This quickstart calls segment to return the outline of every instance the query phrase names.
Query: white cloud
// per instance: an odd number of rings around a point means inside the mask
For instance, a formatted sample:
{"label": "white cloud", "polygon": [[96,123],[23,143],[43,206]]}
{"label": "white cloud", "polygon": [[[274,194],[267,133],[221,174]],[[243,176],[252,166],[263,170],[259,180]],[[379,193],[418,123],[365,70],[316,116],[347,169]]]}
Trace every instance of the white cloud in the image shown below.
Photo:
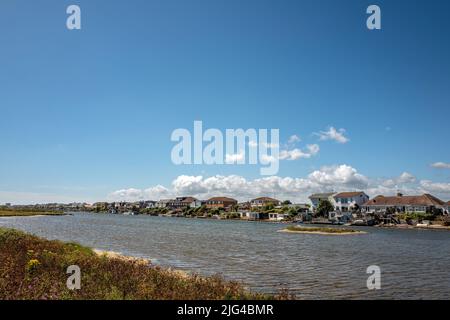
{"label": "white cloud", "polygon": [[170,190],[165,187],[161,185],[156,185],[156,186],[148,188],[144,190],[144,196],[148,199],[154,199],[169,198],[173,196],[173,195]]}
{"label": "white cloud", "polygon": [[238,161],[243,161],[245,157],[245,153],[242,151],[238,152],[240,153],[234,154],[226,154],[225,161],[226,164],[232,164],[240,162]]}
{"label": "white cloud", "polygon": [[307,145],[307,149],[310,154],[312,155],[316,155],[320,150],[320,149],[319,145],[315,144],[311,144],[313,145]]}
{"label": "white cloud", "polygon": [[420,186],[425,193],[444,194],[450,194],[450,183],[441,183],[433,182],[429,180],[424,180],[420,181]]}
{"label": "white cloud", "polygon": [[131,188],[118,190],[113,192],[108,195],[107,199],[111,201],[138,201],[157,198],[158,199],[172,197],[173,193],[165,187],[160,185],[156,185],[156,186],[148,188],[143,190],[141,189]]}
{"label": "white cloud", "polygon": [[345,135],[346,130],[342,128],[338,130],[337,131],[334,127],[330,127],[327,131],[321,131],[315,134],[319,136],[319,139],[323,141],[328,140],[332,140],[337,142],[343,144],[347,143],[349,140]]}
{"label": "white cloud", "polygon": [[287,143],[290,145],[296,144],[296,143],[301,141],[301,138],[297,135],[293,134],[295,135],[290,136]]}
{"label": "white cloud", "polygon": [[403,172],[400,176],[393,178],[387,179],[381,182],[381,185],[385,187],[395,187],[402,184],[410,184],[416,182],[416,177],[408,172]]}
{"label": "white cloud", "polygon": [[158,190],[152,193],[144,191],[141,194],[134,189],[119,190],[110,194],[109,199],[120,196],[122,201],[124,196],[130,196],[130,201],[137,199],[142,195],[149,199],[157,199],[178,196],[194,196],[201,199],[206,199],[213,196],[229,196],[242,201],[264,195],[276,197],[282,200],[289,199],[292,201],[307,201],[307,197],[312,193],[317,192],[349,190],[361,189],[368,186],[368,178],[357,172],[357,170],[347,165],[340,165],[327,167],[314,171],[304,178],[281,177],[275,176],[261,178],[252,180],[248,180],[241,176],[235,175],[224,176],[218,175],[210,177],[180,175],[172,183],[172,189],[167,189],[161,186],[152,187],[146,190]]}
{"label": "white cloud", "polygon": [[320,150],[320,149],[319,145],[315,144],[311,145],[307,145],[306,150],[307,151],[303,151],[297,148],[290,150],[284,150],[280,151],[279,158],[281,160],[296,160],[304,158],[311,158],[311,157],[316,155]]}
{"label": "white cloud", "polygon": [[450,169],[450,163],[438,162],[431,164],[431,167],[439,169]]}
{"label": "white cloud", "polygon": [[108,195],[108,199],[114,200],[117,201],[135,201],[144,200],[144,191],[139,189],[131,188],[127,189],[121,189],[111,193],[112,194]]}
{"label": "white cloud", "polygon": [[320,170],[315,171],[308,176],[309,180],[322,186],[328,186],[333,187],[346,186],[352,188],[363,188],[367,187],[369,182],[368,178],[363,175],[358,173],[356,169],[350,166],[346,165],[336,166],[324,167]]}

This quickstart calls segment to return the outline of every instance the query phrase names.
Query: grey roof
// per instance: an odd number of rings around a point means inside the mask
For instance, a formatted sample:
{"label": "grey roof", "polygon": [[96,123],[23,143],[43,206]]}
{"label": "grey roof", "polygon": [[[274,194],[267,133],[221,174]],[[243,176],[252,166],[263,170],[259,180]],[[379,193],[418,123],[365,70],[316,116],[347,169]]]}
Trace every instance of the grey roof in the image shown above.
{"label": "grey roof", "polygon": [[310,196],[309,197],[310,199],[317,198],[328,198],[335,194],[336,193],[333,192],[329,193],[319,193],[313,194]]}

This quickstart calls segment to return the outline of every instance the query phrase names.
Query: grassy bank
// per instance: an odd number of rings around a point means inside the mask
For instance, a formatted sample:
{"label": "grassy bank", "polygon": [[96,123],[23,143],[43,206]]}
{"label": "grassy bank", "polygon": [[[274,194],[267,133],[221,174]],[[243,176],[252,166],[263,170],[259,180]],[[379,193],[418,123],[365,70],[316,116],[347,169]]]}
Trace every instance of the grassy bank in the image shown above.
{"label": "grassy bank", "polygon": [[5,209],[0,209],[0,217],[4,217],[23,216],[29,216],[46,215],[55,216],[60,215],[64,215],[64,213],[60,211],[49,211],[29,210],[25,210]]}
{"label": "grassy bank", "polygon": [[353,234],[358,234],[365,233],[360,231],[352,229],[345,228],[341,228],[319,227],[308,227],[294,226],[290,226],[286,228],[281,231],[288,232],[308,233],[319,234],[344,235]]}
{"label": "grassy bank", "polygon": [[[0,228],[0,299],[177,299],[264,299],[273,297],[248,292],[238,283],[225,281],[219,276],[205,278],[195,275],[187,275],[147,264],[135,259],[123,259],[104,255],[100,256],[88,248],[76,244],[45,240],[16,230]],[[66,270],[69,265],[78,265],[81,270],[81,289],[72,291],[66,288],[67,275]]]}

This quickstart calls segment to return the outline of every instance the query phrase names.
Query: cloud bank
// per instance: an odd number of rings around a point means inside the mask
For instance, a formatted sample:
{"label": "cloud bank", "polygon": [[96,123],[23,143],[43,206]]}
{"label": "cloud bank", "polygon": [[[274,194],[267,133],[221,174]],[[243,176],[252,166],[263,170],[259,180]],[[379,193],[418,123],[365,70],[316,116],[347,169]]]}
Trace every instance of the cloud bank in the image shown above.
{"label": "cloud bank", "polygon": [[323,167],[314,171],[302,178],[273,176],[250,180],[238,175],[216,175],[212,177],[180,175],[173,180],[170,187],[165,187],[160,185],[145,189],[124,189],[113,192],[108,195],[108,201],[125,201],[156,200],[180,196],[194,196],[200,199],[206,199],[213,196],[229,196],[244,201],[261,196],[268,196],[275,197],[281,200],[289,200],[297,202],[306,202],[310,193],[321,192],[363,190],[373,197],[379,194],[392,195],[399,191],[408,194],[414,194],[431,193],[446,201],[450,200],[450,183],[439,183],[426,180],[417,181],[416,177],[406,171],[397,177],[386,179],[371,179],[360,173],[354,168],[346,164]]}

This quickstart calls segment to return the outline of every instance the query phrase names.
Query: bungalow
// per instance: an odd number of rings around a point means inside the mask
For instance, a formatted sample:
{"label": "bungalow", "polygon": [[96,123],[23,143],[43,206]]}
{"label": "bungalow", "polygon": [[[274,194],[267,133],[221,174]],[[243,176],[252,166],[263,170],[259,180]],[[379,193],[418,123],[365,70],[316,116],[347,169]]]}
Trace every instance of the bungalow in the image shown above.
{"label": "bungalow", "polygon": [[343,212],[349,212],[356,207],[360,207],[368,201],[370,197],[361,191],[356,192],[342,192],[337,194],[333,196],[335,203],[335,210]]}
{"label": "bungalow", "polygon": [[169,206],[169,202],[170,203],[174,201],[171,199],[162,199],[156,202],[156,207],[159,208],[165,208]]}
{"label": "bungalow", "polygon": [[384,196],[380,195],[372,199],[367,202],[362,206],[362,210],[369,213],[384,213],[388,210],[392,210],[396,212],[404,212],[408,213],[415,212],[430,212],[434,209],[444,209],[445,203],[441,200],[429,194],[418,195],[414,196],[405,196],[400,193],[395,196]]}
{"label": "bungalow", "polygon": [[225,197],[215,197],[208,199],[206,202],[206,207],[210,209],[217,208],[222,208],[226,209],[231,207],[232,206],[237,205],[237,200],[231,198]]}
{"label": "bungalow", "polygon": [[250,204],[252,208],[263,207],[267,205],[271,204],[274,206],[278,206],[280,205],[280,201],[276,199],[268,197],[260,197],[250,201]]}
{"label": "bungalow", "polygon": [[195,206],[196,201],[198,201],[196,198],[192,197],[180,197],[182,198],[177,198],[177,200],[180,204],[180,207],[186,208],[187,207],[195,207]]}
{"label": "bungalow", "polygon": [[335,204],[335,199],[332,197],[337,193],[331,192],[333,193],[322,193],[312,194],[309,198],[312,204],[312,208],[313,212],[316,211],[317,208],[320,202],[323,201],[328,200],[333,206],[334,208]]}
{"label": "bungalow", "polygon": [[156,207],[163,208],[180,209],[190,207],[195,207],[197,199],[192,197],[178,197],[174,199],[167,199],[161,200],[156,203]]}

